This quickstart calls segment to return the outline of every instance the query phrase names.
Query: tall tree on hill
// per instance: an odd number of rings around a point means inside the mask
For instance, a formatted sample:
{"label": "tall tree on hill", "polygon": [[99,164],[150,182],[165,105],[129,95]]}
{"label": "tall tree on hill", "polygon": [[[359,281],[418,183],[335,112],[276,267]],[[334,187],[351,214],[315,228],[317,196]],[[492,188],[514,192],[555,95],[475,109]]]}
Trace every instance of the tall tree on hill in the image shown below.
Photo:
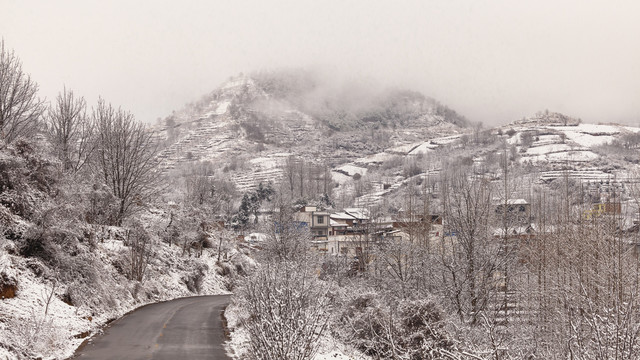
{"label": "tall tree on hill", "polygon": [[37,129],[39,119],[44,109],[43,101],[37,97],[38,86],[37,83],[31,80],[30,76],[22,71],[22,65],[20,61],[13,51],[6,50],[3,39],[0,43],[0,139],[8,144],[22,136],[28,136],[34,133]]}
{"label": "tall tree on hill", "polygon": [[123,220],[132,213],[136,205],[141,205],[149,200],[157,191],[157,179],[155,157],[157,147],[152,140],[152,133],[146,130],[143,124],[136,122],[132,114],[121,109],[116,109],[100,99],[97,107],[93,112],[93,117],[97,127],[97,161],[100,173],[104,181],[118,199],[118,208],[115,220],[115,225],[121,225]]}
{"label": "tall tree on hill", "polygon": [[249,191],[244,194],[238,211],[233,217],[232,221],[235,225],[234,226],[239,229],[245,229],[249,223],[250,218],[253,214],[254,224],[258,224],[258,213],[264,200],[270,201],[275,191],[271,183],[264,185],[261,181],[257,189]]}
{"label": "tall tree on hill", "polygon": [[50,106],[46,118],[47,127],[46,131],[57,152],[60,159],[63,163],[65,171],[76,172],[80,170],[88,161],[91,155],[95,149],[96,143],[93,138],[94,132],[94,127],[93,123],[86,113],[86,100],[82,97],[76,97],[72,91],[65,88],[62,93],[59,93],[54,104]]}
{"label": "tall tree on hill", "polygon": [[500,268],[500,247],[490,238],[490,225],[492,190],[491,184],[485,179],[475,177],[463,171],[443,174],[442,183],[443,213],[447,221],[444,231],[450,235],[442,238],[441,251],[441,259],[443,287],[460,319],[473,325],[479,324],[482,314],[488,309],[490,298],[494,295],[497,283],[494,275]]}

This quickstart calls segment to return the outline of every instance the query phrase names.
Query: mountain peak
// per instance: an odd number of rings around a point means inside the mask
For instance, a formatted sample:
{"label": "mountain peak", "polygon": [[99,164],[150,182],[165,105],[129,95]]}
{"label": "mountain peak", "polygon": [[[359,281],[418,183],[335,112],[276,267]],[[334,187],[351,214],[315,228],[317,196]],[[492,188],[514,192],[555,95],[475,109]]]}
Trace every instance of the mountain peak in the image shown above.
{"label": "mountain peak", "polygon": [[563,114],[558,112],[551,112],[547,110],[537,112],[534,116],[517,120],[512,123],[514,125],[536,125],[559,126],[576,126],[581,123],[581,119],[577,119]]}
{"label": "mountain peak", "polygon": [[[171,115],[159,131],[165,147],[161,155],[168,170],[178,164],[206,160],[234,168],[241,165],[233,159],[249,159],[258,152],[276,162],[282,162],[282,154],[293,154],[317,162],[338,164],[383,151],[388,148],[411,144],[416,142],[460,133],[467,124],[467,120],[448,107],[416,91],[368,86],[366,81],[339,81],[321,76],[318,72],[296,69],[240,74],[230,78],[220,86],[197,102],[186,105],[184,109]],[[248,171],[253,165],[243,162],[242,166]],[[250,171],[271,171],[268,169],[255,169]]]}

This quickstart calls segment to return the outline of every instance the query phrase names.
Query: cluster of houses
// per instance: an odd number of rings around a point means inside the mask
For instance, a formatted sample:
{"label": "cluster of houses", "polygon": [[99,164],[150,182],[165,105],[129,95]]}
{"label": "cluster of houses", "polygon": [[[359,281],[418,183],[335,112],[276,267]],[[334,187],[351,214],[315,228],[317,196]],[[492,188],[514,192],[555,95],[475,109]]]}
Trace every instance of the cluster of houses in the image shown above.
{"label": "cluster of houses", "polygon": [[403,239],[410,239],[413,235],[411,230],[420,227],[421,233],[427,233],[430,238],[441,236],[443,229],[442,217],[435,215],[415,216],[405,219],[401,215],[395,219],[390,218],[371,220],[367,209],[359,208],[347,208],[340,212],[319,211],[315,206],[303,206],[295,214],[295,220],[303,227],[308,228],[312,238],[312,247],[318,251],[336,255],[359,256],[364,249],[376,243],[390,238]]}
{"label": "cluster of houses", "polygon": [[[395,217],[370,219],[368,209],[356,208],[347,208],[340,212],[319,211],[315,206],[303,206],[294,215],[299,227],[308,229],[312,238],[312,246],[315,250],[329,254],[342,255],[352,257],[360,257],[363,251],[375,244],[387,240],[400,240],[412,242],[434,242],[444,237],[456,238],[456,231],[450,229],[445,232],[442,216],[431,214],[409,214],[402,211]],[[496,229],[492,236],[503,238],[506,234],[509,238],[530,238],[535,236],[535,229],[531,222],[531,206],[525,199],[510,199],[505,203],[496,205],[495,212],[499,215],[505,213],[513,220],[506,233],[504,229]]]}
{"label": "cluster of houses", "polygon": [[[411,214],[401,211],[394,217],[372,219],[367,209],[359,208],[347,208],[338,212],[323,211],[314,206],[302,206],[294,214],[294,220],[297,228],[308,230],[311,237],[311,246],[314,250],[331,255],[342,256],[353,258],[361,257],[364,252],[371,249],[375,244],[389,240],[400,240],[414,243],[422,241],[435,243],[444,238],[454,239],[457,235],[455,229],[448,229],[443,222],[442,216],[431,214]],[[509,227],[496,227],[492,234],[496,238],[504,238],[525,240],[535,238],[538,232],[532,218],[530,203],[523,199],[511,199],[494,205],[495,215],[501,217],[506,216],[509,220]],[[604,215],[620,213],[620,203],[615,204],[596,204],[583,215],[590,218]]]}

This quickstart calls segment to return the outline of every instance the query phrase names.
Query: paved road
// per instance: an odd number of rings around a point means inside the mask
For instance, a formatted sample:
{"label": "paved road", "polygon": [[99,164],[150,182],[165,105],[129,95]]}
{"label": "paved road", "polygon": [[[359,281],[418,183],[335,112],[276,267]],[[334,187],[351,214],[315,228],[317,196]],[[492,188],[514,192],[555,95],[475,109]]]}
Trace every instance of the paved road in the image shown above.
{"label": "paved road", "polygon": [[229,301],[229,295],[219,295],[182,298],[166,302],[145,306],[113,322],[103,334],[94,338],[76,353],[73,359],[170,359],[174,360],[201,359],[231,359],[226,355],[222,344],[225,340],[221,322],[221,312]]}

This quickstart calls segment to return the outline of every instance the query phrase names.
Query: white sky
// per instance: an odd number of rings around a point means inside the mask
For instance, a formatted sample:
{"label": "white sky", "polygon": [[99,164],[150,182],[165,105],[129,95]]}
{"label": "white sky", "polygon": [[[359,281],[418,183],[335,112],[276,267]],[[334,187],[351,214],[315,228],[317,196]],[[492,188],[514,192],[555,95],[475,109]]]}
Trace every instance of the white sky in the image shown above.
{"label": "white sky", "polygon": [[52,100],[64,85],[87,98],[92,105],[100,94],[108,101],[133,112],[139,120],[150,122],[211,91],[232,75],[270,68],[320,66],[333,69],[338,77],[367,76],[383,84],[409,87],[441,101],[472,120],[493,124],[506,123],[545,109],[562,112],[590,122],[623,122],[640,125],[640,1],[541,0],[533,1],[506,0],[342,1],[271,0],[153,1],[44,1],[0,0],[0,35],[8,48],[14,49],[23,62],[23,67],[40,85],[42,95]]}

